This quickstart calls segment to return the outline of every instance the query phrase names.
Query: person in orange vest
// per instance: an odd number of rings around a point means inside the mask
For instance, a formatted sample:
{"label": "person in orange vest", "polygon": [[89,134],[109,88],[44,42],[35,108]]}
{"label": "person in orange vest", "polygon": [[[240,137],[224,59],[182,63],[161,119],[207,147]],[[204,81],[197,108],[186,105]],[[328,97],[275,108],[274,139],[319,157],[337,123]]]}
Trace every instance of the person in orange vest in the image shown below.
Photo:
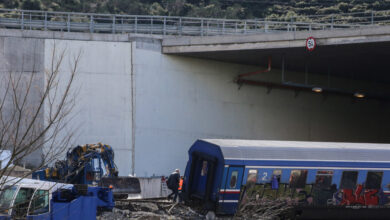
{"label": "person in orange vest", "polygon": [[182,191],[183,181],[183,176],[181,176],[180,178],[179,185],[179,189],[178,187],[179,193]]}
{"label": "person in orange vest", "polygon": [[178,191],[179,203],[182,201],[182,192],[183,186],[184,178],[182,175],[180,178]]}

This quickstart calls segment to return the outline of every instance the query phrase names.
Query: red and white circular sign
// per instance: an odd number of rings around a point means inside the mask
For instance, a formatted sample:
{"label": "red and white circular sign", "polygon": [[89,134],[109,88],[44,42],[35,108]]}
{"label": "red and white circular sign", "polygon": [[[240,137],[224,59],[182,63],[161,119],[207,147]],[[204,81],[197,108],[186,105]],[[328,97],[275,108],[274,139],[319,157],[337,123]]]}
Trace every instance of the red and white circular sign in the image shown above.
{"label": "red and white circular sign", "polygon": [[308,37],[306,41],[306,47],[308,51],[313,51],[315,49],[316,45],[316,41],[314,37]]}

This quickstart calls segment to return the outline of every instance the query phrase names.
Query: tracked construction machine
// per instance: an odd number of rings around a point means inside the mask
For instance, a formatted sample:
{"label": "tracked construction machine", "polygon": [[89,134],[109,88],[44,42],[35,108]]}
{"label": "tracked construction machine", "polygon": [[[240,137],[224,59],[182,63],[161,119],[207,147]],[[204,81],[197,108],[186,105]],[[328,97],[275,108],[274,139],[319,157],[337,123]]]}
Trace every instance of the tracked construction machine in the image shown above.
{"label": "tracked construction machine", "polygon": [[33,179],[35,179],[73,184],[82,184],[94,186],[111,187],[115,198],[127,198],[128,194],[135,195],[140,194],[141,192],[139,179],[134,177],[122,177],[118,175],[118,169],[114,162],[114,152],[111,147],[111,146],[100,143],[96,144],[87,144],[82,146],[78,146],[68,151],[66,155],[66,159],[55,162],[54,167],[49,167],[36,171],[32,175]]}

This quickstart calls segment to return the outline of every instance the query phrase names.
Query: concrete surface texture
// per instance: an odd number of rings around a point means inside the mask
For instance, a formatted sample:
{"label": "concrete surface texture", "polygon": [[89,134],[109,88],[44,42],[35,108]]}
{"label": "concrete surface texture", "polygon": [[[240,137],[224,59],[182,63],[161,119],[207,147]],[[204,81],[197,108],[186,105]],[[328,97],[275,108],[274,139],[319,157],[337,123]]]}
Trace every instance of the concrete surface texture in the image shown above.
{"label": "concrete surface texture", "polygon": [[[66,58],[61,69],[64,74],[68,73],[75,54],[82,52],[77,78],[74,85],[77,99],[76,106],[72,113],[73,117],[67,129],[75,133],[73,144],[81,144],[102,142],[110,145],[114,148],[120,175],[129,175],[132,171],[132,162],[135,162],[135,172],[137,176],[169,175],[175,168],[179,168],[183,174],[188,157],[186,152],[194,141],[201,138],[270,139],[279,140],[328,141],[373,142],[390,142],[390,138],[387,132],[390,128],[389,106],[380,102],[370,101],[353,102],[351,98],[330,95],[325,98],[321,95],[312,93],[301,93],[297,94],[293,91],[273,89],[269,94],[266,87],[244,86],[240,88],[232,81],[238,74],[258,70],[258,66],[245,65],[172,55],[166,55],[161,52],[161,43],[158,39],[132,38],[127,42],[118,42],[106,40],[78,40],[62,39],[45,39],[42,48],[44,68],[49,68],[50,55],[55,45],[57,52],[66,49]],[[271,79],[280,79],[280,69],[266,75]],[[131,148],[135,147],[135,161],[132,161]]]}
{"label": "concrete surface texture", "polygon": [[[115,153],[115,161],[119,169],[119,173],[123,175],[128,175],[130,171],[131,154],[130,150],[131,146],[131,83],[130,79],[131,63],[131,43],[121,42],[84,41],[70,40],[53,40],[47,39],[45,42],[45,68],[47,69],[51,67],[52,51],[55,49],[57,56],[63,51],[65,51],[65,56],[61,68],[61,74],[70,74],[70,69],[73,65],[76,56],[80,53],[79,63],[75,82],[73,85],[74,96],[76,101],[75,106],[72,111],[72,116],[67,131],[72,131],[74,134],[72,142],[75,145],[80,145],[101,142],[112,146]],[[65,85],[67,81],[62,81]]]}
{"label": "concrete surface texture", "polygon": [[169,189],[165,190],[162,190],[162,184],[161,177],[139,177],[140,184],[141,188],[141,197],[144,198],[151,198],[166,197],[171,192]]}
{"label": "concrete surface texture", "polygon": [[[6,124],[12,121],[14,125],[20,129],[19,134],[23,133],[27,128],[27,117],[31,115],[37,108],[39,103],[42,85],[44,84],[44,78],[43,73],[44,69],[43,60],[43,50],[44,40],[42,39],[19,38],[9,37],[0,37],[0,96],[1,101],[4,101],[4,108],[1,108],[1,116],[2,124],[0,124],[2,137],[7,137],[6,133],[4,129]],[[16,120],[12,119],[16,110],[16,106],[14,97],[17,97],[18,103],[21,106],[22,98],[26,94],[28,95],[26,101],[24,110],[22,114],[24,116],[23,121],[20,126],[16,126]],[[41,150],[37,150],[26,157],[20,163],[27,166],[33,165],[31,166],[37,165],[40,161]],[[39,114],[37,119],[34,124],[38,129],[43,123],[43,110]],[[8,142],[6,138],[2,138],[1,145],[7,147],[13,147],[12,142]],[[31,88],[28,92],[26,86],[30,79],[31,74],[33,74]],[[15,82],[15,92],[8,90],[11,81]],[[16,84],[19,81],[18,87]]]}
{"label": "concrete surface texture", "polygon": [[[138,176],[144,176],[166,174],[178,166],[184,173],[185,164],[188,158],[187,150],[196,139],[203,138],[271,139],[278,140],[337,141],[366,142],[389,142],[390,139],[386,132],[390,127],[389,107],[376,102],[353,102],[351,98],[336,96],[330,96],[324,99],[322,95],[311,93],[301,93],[296,96],[295,92],[275,89],[268,94],[265,87],[243,86],[240,90],[233,80],[238,74],[248,72],[259,69],[259,67],[235,64],[171,55],[165,55],[158,51],[137,48],[134,52],[134,61],[136,93],[136,151],[135,168]],[[280,79],[279,69],[266,76]]]}
{"label": "concrete surface texture", "polygon": [[388,42],[390,39],[390,26],[374,26],[372,27],[368,27],[356,29],[341,29],[312,31],[286,32],[271,34],[262,34],[243,36],[219,36],[201,37],[197,36],[193,37],[187,37],[167,38],[163,40],[163,52],[175,54],[180,53],[203,52],[221,51],[242,50],[267,49],[290,48],[305,47],[305,41],[308,36],[312,36],[317,39],[317,43],[323,46],[352,44],[381,42]]}

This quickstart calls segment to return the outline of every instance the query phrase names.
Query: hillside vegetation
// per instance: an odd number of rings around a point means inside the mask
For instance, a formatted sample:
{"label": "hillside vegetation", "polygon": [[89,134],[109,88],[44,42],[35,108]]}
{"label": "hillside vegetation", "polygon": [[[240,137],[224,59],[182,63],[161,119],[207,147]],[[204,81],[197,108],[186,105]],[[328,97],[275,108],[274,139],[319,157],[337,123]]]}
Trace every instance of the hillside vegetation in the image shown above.
{"label": "hillside vegetation", "polygon": [[366,12],[372,10],[386,10],[390,9],[390,0],[156,0],[57,0],[0,0],[0,7],[5,8],[38,10],[61,11],[104,13],[127,14],[150,15],[188,16],[195,17],[232,18],[238,19],[253,18],[276,18],[289,16],[301,16],[316,15],[336,13],[361,12]]}

